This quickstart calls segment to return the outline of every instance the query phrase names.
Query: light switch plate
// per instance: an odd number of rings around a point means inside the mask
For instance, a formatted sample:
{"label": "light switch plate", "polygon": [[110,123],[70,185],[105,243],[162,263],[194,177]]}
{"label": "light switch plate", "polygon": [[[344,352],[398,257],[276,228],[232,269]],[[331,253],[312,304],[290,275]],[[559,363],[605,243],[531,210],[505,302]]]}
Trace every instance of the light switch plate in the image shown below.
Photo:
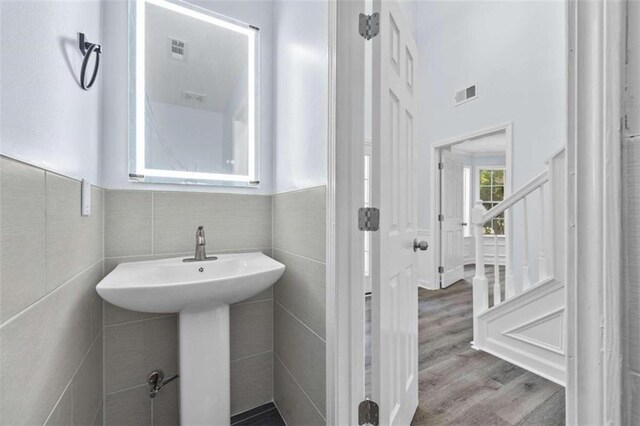
{"label": "light switch plate", "polygon": [[81,186],[81,216],[90,216],[91,212],[91,184],[83,178]]}

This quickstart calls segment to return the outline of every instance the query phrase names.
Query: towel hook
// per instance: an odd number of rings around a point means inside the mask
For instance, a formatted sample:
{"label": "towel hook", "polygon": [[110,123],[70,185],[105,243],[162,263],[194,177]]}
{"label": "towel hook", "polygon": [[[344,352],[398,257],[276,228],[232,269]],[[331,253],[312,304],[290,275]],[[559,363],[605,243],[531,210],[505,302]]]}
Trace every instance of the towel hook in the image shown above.
{"label": "towel hook", "polygon": [[[80,78],[80,83],[83,90],[87,90],[92,87],[96,79],[100,62],[100,54],[102,53],[102,49],[100,45],[96,43],[90,43],[86,38],[85,33],[78,33],[79,48],[84,57],[82,64]],[[94,69],[89,83],[87,84],[85,79],[86,71],[90,56],[94,51],[96,56],[94,65]]]}

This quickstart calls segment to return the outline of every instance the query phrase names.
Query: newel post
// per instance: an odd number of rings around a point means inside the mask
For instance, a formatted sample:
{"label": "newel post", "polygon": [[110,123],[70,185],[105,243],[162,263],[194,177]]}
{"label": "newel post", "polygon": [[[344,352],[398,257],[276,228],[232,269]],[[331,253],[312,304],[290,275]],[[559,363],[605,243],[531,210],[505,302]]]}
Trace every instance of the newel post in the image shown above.
{"label": "newel post", "polygon": [[486,211],[481,201],[477,201],[475,206],[472,211],[472,222],[474,227],[476,264],[475,262],[475,275],[473,279],[473,304],[474,326],[474,342],[477,346],[480,343],[479,338],[479,329],[477,321],[478,316],[489,308],[488,285],[488,281],[485,275],[484,252],[484,241],[483,222],[482,217]]}

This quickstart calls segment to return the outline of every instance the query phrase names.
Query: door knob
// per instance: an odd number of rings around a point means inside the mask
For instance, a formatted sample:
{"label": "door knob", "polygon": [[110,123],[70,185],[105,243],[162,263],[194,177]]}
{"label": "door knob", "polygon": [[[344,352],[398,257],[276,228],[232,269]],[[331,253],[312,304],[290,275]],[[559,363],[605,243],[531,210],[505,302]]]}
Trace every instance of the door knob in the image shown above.
{"label": "door knob", "polygon": [[414,239],[413,245],[413,249],[415,253],[419,248],[421,251],[425,251],[427,250],[429,246],[427,241],[419,241],[416,239]]}

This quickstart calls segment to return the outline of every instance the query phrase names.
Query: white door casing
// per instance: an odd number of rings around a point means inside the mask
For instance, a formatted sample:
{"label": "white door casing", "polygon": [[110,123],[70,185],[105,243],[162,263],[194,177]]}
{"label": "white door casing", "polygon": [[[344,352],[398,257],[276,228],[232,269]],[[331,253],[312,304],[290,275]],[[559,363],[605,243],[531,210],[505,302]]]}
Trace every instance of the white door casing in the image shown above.
{"label": "white door casing", "polygon": [[373,205],[380,208],[380,229],[372,235],[372,374],[373,398],[379,405],[380,425],[406,425],[410,423],[418,404],[418,390],[417,257],[425,254],[413,252],[413,241],[417,236],[417,203],[415,149],[417,110],[415,79],[417,48],[397,0],[375,0],[372,11],[380,13],[380,32],[373,40],[373,128],[372,195]]}
{"label": "white door casing", "polygon": [[441,213],[443,217],[440,222],[441,230],[441,265],[445,269],[441,276],[441,287],[445,288],[464,278],[463,224],[463,162],[462,158],[449,150],[443,149],[441,153],[441,162],[444,167],[441,171]]}

